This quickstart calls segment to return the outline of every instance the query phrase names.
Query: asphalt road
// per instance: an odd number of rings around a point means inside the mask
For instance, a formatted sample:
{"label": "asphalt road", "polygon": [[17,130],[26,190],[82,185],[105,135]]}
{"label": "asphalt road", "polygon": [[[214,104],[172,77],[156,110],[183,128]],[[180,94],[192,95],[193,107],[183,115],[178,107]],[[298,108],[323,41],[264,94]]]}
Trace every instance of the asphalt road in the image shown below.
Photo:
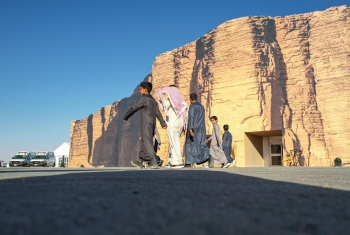
{"label": "asphalt road", "polygon": [[133,168],[77,169],[35,168],[0,168],[0,235],[31,234],[85,234],[177,234],[245,234],[249,235],[272,234],[284,235],[293,234],[336,234],[343,235],[350,234],[350,167],[328,168],[292,168],[273,167],[269,168],[183,169],[138,170]]}

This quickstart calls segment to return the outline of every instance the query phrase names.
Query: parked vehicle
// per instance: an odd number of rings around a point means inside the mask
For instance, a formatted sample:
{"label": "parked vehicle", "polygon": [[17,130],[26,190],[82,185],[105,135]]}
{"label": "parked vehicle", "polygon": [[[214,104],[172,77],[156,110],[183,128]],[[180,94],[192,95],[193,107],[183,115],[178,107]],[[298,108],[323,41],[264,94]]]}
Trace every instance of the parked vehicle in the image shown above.
{"label": "parked vehicle", "polygon": [[10,167],[23,166],[30,166],[30,165],[31,157],[32,159],[34,153],[33,152],[25,151],[20,151],[10,160],[9,165]]}
{"label": "parked vehicle", "polygon": [[54,154],[54,152],[48,152],[48,153],[47,157],[48,156],[46,161],[46,165],[49,167],[55,167],[56,162],[56,158]]}
{"label": "parked vehicle", "polygon": [[55,157],[54,152],[40,151],[42,152],[36,152],[35,156],[31,159],[30,164],[30,166],[45,166],[43,167],[50,166],[55,166]]}
{"label": "parked vehicle", "polygon": [[7,163],[3,161],[2,161],[0,165],[2,166],[0,167],[9,167],[9,163]]}

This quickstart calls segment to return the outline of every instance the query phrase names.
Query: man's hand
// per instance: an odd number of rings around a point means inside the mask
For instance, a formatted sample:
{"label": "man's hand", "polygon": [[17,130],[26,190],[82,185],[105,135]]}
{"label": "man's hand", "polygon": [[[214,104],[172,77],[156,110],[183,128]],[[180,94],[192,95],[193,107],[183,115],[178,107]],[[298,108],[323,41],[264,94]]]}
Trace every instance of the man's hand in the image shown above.
{"label": "man's hand", "polygon": [[194,137],[194,133],[192,129],[191,128],[189,132],[192,137]]}
{"label": "man's hand", "polygon": [[210,142],[208,141],[210,140],[206,140],[206,143]]}
{"label": "man's hand", "polygon": [[163,126],[165,127],[161,127],[166,130],[167,128],[167,126]]}

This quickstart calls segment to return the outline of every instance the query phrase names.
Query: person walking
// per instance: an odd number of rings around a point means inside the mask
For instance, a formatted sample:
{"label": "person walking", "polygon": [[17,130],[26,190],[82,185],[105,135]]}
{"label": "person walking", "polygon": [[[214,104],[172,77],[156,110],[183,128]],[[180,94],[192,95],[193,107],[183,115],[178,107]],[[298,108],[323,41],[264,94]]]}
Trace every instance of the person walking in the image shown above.
{"label": "person walking", "polygon": [[150,93],[152,90],[152,83],[148,82],[141,82],[140,87],[141,99],[124,114],[124,120],[127,121],[133,114],[139,110],[141,110],[141,117],[140,130],[141,144],[139,154],[139,160],[132,160],[131,163],[132,165],[141,169],[144,168],[144,165],[148,165],[149,168],[154,169],[158,169],[159,167],[156,160],[156,155],[154,150],[153,139],[155,132],[156,122],[156,118],[158,119],[163,129],[168,128],[159,110],[157,101],[154,99]]}
{"label": "person walking", "polygon": [[223,127],[224,131],[222,146],[224,152],[227,160],[227,162],[224,166],[224,168],[226,168],[230,166],[232,164],[234,164],[234,161],[231,155],[232,153],[232,149],[233,139],[232,135],[229,131],[229,127],[226,123]]}
{"label": "person walking", "polygon": [[188,124],[187,128],[185,146],[185,150],[186,164],[190,164],[194,167],[195,164],[199,164],[208,163],[208,167],[212,167],[213,162],[209,152],[209,150],[206,144],[206,139],[205,116],[205,111],[203,106],[197,100],[197,94],[193,93],[190,96],[190,100],[191,104],[189,108],[188,117]]}
{"label": "person walking", "polygon": [[206,140],[206,142],[207,144],[210,140],[210,154],[214,159],[214,164],[222,164],[222,167],[227,165],[227,161],[226,156],[222,148],[222,142],[220,134],[220,128],[217,122],[218,122],[218,118],[216,116],[212,116],[210,119],[213,125],[212,134],[212,136]]}
{"label": "person walking", "polygon": [[182,154],[180,140],[181,135],[185,132],[187,120],[187,105],[184,99],[175,85],[171,85],[165,88],[161,88],[157,93],[159,99],[164,111],[166,114],[167,131],[169,140],[169,155],[172,157],[169,157],[169,162],[165,167],[177,169],[185,167],[184,166],[182,158]]}

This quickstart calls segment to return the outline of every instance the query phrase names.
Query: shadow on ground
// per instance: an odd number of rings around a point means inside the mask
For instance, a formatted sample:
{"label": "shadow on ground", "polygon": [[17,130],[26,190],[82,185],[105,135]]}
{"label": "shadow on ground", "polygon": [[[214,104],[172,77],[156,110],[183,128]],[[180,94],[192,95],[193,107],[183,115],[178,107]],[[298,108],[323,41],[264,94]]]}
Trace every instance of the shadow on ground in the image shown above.
{"label": "shadow on ground", "polygon": [[348,209],[350,192],[346,191],[269,180],[220,171],[188,170],[175,171],[151,170],[119,171],[83,172],[60,175],[0,180],[0,226],[1,234],[154,234],[284,234],[349,234],[350,209]]}

